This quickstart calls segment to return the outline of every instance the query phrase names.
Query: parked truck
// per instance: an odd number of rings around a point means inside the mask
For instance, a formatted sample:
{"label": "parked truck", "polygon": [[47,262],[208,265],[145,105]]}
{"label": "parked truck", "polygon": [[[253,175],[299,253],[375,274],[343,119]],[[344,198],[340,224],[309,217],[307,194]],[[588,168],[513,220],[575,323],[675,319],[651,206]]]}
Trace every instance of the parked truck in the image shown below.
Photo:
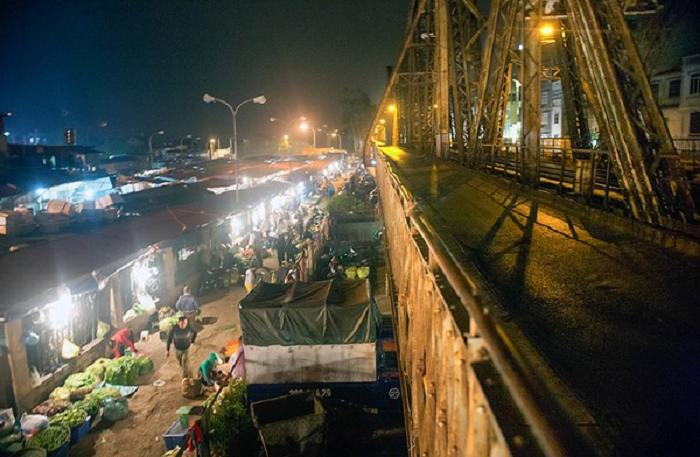
{"label": "parked truck", "polygon": [[396,347],[391,329],[390,319],[383,322],[376,304],[371,297],[369,280],[332,280],[313,282],[296,282],[284,285],[261,282],[238,304],[245,347],[247,392],[249,401],[255,402],[295,393],[310,391],[321,397],[382,411],[400,410],[402,405],[397,366]]}

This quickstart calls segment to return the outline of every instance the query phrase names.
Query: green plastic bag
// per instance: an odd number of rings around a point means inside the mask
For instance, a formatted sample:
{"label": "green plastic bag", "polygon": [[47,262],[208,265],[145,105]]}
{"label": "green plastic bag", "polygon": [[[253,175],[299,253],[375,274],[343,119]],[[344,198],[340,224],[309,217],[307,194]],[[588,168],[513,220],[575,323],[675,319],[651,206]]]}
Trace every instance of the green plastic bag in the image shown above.
{"label": "green plastic bag", "polygon": [[97,326],[97,330],[96,335],[98,339],[100,338],[104,338],[109,332],[111,328],[110,325],[99,320],[98,321]]}

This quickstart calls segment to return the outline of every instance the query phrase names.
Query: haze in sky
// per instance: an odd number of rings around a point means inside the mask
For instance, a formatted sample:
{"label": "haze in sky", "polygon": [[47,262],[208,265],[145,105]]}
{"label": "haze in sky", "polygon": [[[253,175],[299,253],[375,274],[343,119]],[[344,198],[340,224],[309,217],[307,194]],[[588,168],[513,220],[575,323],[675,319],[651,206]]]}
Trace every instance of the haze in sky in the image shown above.
{"label": "haze in sky", "polygon": [[[78,131],[79,144],[84,144],[86,132],[93,136],[92,144],[108,139],[147,136],[162,128],[171,140],[189,134],[205,137],[213,134],[228,138],[231,128],[231,114],[225,106],[203,104],[202,95],[207,92],[234,105],[263,93],[269,101],[264,105],[245,106],[238,115],[239,131],[246,135],[255,132],[271,135],[302,114],[317,124],[341,128],[342,113],[339,103],[346,90],[367,92],[375,103],[381,98],[387,79],[386,67],[396,62],[406,28],[409,0],[111,0],[42,0],[32,1],[12,0],[3,3],[0,26],[0,112],[13,111],[13,117],[4,123],[7,130],[18,136],[37,130],[48,137],[50,143],[60,144],[63,128],[72,127]],[[281,123],[269,123],[270,116],[281,119]]]}

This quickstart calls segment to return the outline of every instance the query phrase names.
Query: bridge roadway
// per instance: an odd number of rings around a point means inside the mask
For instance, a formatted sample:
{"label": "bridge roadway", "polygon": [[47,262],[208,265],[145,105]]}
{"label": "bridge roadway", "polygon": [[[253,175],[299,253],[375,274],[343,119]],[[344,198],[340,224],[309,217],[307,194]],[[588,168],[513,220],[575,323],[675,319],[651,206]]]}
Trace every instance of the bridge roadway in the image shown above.
{"label": "bridge roadway", "polygon": [[614,455],[697,455],[700,451],[700,258],[693,258],[655,246],[619,231],[592,225],[568,213],[518,195],[497,179],[471,171],[456,164],[406,153],[397,148],[381,148],[405,187],[423,204],[432,207],[442,220],[438,221],[463,250],[463,258],[474,263],[513,320],[562,380],[583,403],[612,444]]}

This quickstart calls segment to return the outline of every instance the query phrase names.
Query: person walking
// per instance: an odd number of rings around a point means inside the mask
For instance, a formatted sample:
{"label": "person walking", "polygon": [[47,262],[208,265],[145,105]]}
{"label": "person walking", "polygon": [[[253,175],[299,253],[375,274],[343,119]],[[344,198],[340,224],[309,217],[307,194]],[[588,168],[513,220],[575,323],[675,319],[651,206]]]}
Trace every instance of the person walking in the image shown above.
{"label": "person walking", "polygon": [[176,310],[182,311],[189,322],[191,328],[194,330],[196,329],[196,315],[198,308],[198,304],[195,297],[190,292],[189,286],[185,286],[183,289],[183,293],[178,299],[175,306]]}
{"label": "person walking", "polygon": [[295,246],[293,238],[289,237],[286,242],[285,249],[285,254],[288,266],[292,268],[296,261],[295,256]]}
{"label": "person walking", "polygon": [[286,237],[281,231],[275,244],[275,248],[277,252],[278,263],[278,267],[282,265],[283,261],[285,260],[286,250]]}
{"label": "person walking", "polygon": [[189,367],[189,347],[195,342],[197,334],[195,330],[190,326],[188,320],[185,316],[181,316],[178,320],[178,324],[170,330],[167,340],[166,347],[166,357],[169,357],[171,345],[174,345],[176,358],[181,369],[182,379],[191,378]]}

